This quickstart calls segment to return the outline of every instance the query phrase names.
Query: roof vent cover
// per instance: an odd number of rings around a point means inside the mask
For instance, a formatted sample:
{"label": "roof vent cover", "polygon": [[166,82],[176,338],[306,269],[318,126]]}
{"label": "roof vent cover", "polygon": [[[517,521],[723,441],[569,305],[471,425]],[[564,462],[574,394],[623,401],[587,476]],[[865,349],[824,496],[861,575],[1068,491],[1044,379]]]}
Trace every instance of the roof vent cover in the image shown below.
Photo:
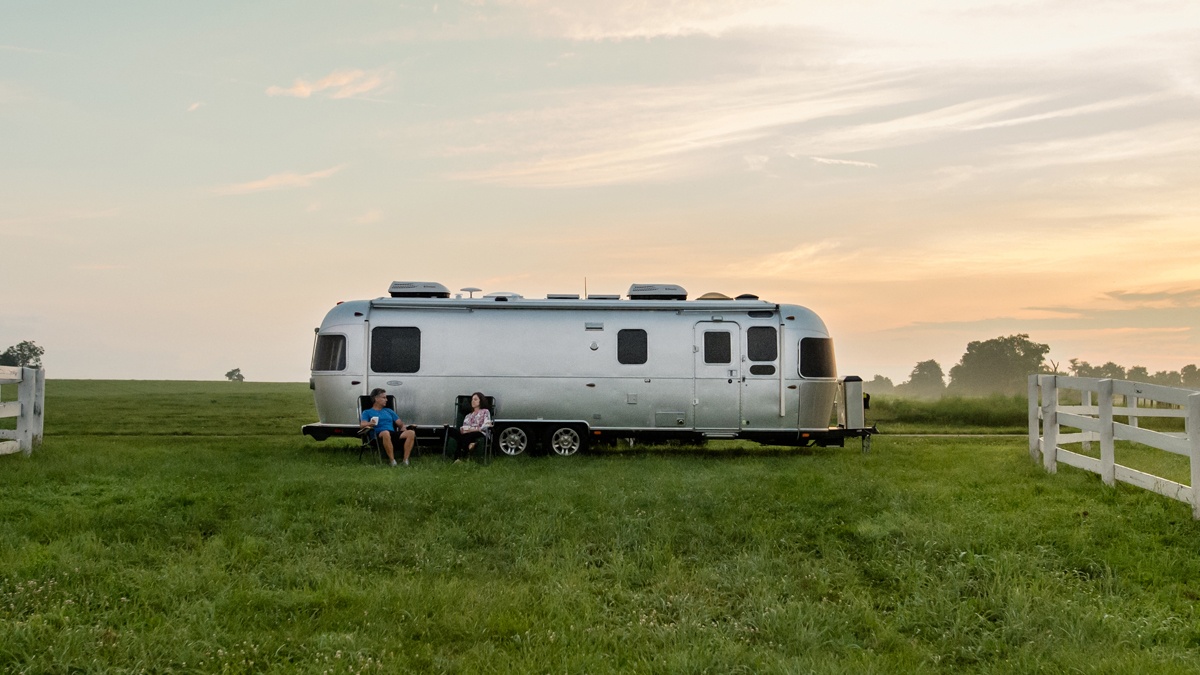
{"label": "roof vent cover", "polygon": [[687,291],[679,285],[671,284],[632,284],[627,294],[630,300],[687,300]]}
{"label": "roof vent cover", "polygon": [[449,298],[449,290],[442,284],[435,282],[423,282],[393,281],[389,288],[389,296],[395,298]]}

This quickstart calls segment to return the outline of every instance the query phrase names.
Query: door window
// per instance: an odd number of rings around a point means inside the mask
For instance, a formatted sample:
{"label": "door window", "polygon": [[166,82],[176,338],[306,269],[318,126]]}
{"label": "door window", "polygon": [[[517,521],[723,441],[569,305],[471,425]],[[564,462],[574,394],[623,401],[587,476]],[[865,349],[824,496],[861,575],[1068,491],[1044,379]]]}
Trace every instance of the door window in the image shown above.
{"label": "door window", "polygon": [[726,331],[705,331],[704,336],[704,363],[709,364],[726,364],[732,362],[732,355],[730,333]]}

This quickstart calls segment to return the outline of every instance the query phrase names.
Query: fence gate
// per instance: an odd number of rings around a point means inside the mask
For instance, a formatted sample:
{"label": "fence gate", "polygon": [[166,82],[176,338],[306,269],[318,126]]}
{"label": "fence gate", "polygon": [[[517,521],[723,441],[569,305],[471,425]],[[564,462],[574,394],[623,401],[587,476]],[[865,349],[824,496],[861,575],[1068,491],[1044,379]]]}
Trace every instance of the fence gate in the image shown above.
{"label": "fence gate", "polygon": [[44,417],[45,371],[41,369],[21,367],[0,366],[0,384],[18,383],[17,400],[6,402],[0,399],[0,418],[17,418],[16,430],[0,429],[0,455],[21,452],[28,456],[42,442]]}

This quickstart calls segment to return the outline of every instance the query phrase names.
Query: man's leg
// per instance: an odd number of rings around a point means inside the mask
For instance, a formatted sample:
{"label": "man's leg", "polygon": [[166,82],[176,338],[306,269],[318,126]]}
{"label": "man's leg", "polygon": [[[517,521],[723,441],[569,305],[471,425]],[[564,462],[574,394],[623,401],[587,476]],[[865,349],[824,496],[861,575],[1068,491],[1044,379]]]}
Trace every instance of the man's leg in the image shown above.
{"label": "man's leg", "polygon": [[412,449],[415,443],[415,431],[408,429],[400,433],[401,440],[403,438],[403,461],[407,464],[409,460]]}
{"label": "man's leg", "polygon": [[387,432],[381,432],[378,437],[391,463],[395,463],[391,433]]}

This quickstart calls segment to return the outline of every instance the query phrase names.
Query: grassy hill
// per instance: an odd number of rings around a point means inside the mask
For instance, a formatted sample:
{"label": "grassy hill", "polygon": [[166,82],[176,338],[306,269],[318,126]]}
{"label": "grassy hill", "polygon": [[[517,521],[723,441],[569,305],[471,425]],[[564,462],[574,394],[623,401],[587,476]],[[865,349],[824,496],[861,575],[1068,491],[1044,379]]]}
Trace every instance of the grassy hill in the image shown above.
{"label": "grassy hill", "polygon": [[344,672],[449,671],[476,672],[910,672],[968,671],[1196,672],[1200,661],[1200,529],[1184,505],[1066,468],[1050,477],[1028,459],[1025,438],[877,438],[870,456],[851,448],[803,450],[720,444],[707,448],[641,448],[569,458],[500,458],[490,466],[446,464],[428,455],[406,470],[360,463],[345,443],[315,443],[297,431],[315,416],[307,385],[212,382],[48,382],[46,444],[31,457],[0,456],[0,671]]}

